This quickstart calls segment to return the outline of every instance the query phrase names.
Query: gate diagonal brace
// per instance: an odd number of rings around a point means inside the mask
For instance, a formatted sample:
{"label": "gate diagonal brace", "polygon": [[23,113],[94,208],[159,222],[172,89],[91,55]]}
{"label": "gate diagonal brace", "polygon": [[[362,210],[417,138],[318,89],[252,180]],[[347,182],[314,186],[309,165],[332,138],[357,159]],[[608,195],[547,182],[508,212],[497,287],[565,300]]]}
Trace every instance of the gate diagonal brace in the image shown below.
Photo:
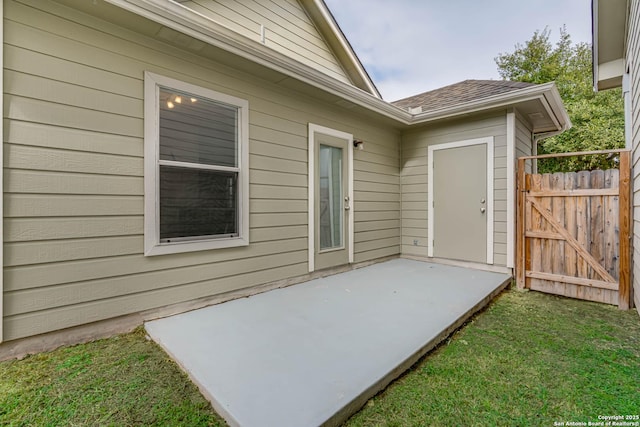
{"label": "gate diagonal brace", "polygon": [[600,264],[590,253],[586,251],[574,237],[558,222],[551,215],[545,208],[541,206],[536,197],[530,196],[526,199],[548,222],[565,240],[582,257],[593,270],[601,276],[604,281],[614,283],[618,283]]}

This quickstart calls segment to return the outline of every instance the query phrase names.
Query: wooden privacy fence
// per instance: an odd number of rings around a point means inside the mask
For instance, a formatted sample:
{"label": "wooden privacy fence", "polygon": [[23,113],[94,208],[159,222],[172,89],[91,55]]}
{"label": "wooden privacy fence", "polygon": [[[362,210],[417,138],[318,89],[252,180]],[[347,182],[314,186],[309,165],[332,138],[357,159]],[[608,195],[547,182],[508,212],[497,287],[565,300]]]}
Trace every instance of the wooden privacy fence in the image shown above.
{"label": "wooden privacy fence", "polygon": [[[618,305],[621,309],[630,309],[630,152],[625,150],[610,150],[605,151],[522,157],[518,159],[517,255],[516,278],[518,287],[582,299]],[[606,153],[620,154],[619,169],[547,174],[529,174],[525,172],[526,161],[544,158]]]}

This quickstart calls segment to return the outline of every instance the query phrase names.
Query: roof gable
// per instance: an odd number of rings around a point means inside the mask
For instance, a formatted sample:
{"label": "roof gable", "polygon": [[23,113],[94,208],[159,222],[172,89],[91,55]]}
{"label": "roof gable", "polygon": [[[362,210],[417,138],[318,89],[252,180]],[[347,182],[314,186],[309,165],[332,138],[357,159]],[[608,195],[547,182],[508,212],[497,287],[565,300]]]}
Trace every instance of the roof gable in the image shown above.
{"label": "roof gable", "polygon": [[[450,102],[450,106],[429,111],[409,111],[401,106],[402,102],[426,95],[424,94],[398,101],[394,104],[386,102],[376,94],[375,87],[368,91],[357,86],[331,77],[316,69],[266,46],[259,41],[242,36],[226,26],[173,0],[104,0],[93,3],[82,0],[56,0],[58,2],[105,21],[113,23],[135,32],[202,57],[216,61],[230,70],[251,74],[273,84],[307,94],[340,107],[356,110],[376,120],[387,119],[395,126],[411,126],[504,107],[516,107],[533,119],[534,133],[563,130],[571,125],[554,83],[532,86],[464,101],[460,103]],[[476,81],[491,85],[512,85],[508,82]],[[321,2],[321,0],[298,0],[302,2],[308,1]],[[293,2],[294,0],[271,0]]]}
{"label": "roof gable", "polygon": [[309,15],[314,21],[318,29],[340,61],[355,86],[381,99],[381,96],[367,72],[357,56],[351,45],[339,26],[329,9],[324,0],[299,0]]}
{"label": "roof gable", "polygon": [[263,2],[252,0],[237,0],[233,2],[225,0],[180,0],[183,6],[228,28],[242,36],[261,43],[265,46],[347,84],[355,86],[377,97],[381,97],[338,26],[323,0],[275,0],[267,6]]}

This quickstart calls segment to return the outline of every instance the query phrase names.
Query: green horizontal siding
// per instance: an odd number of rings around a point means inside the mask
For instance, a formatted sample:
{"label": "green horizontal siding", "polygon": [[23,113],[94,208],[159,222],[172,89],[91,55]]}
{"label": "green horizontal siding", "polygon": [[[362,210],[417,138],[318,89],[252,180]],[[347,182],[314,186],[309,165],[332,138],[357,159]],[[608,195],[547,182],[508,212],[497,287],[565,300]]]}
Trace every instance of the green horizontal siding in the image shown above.
{"label": "green horizontal siding", "polygon": [[[307,127],[310,122],[348,132],[367,142],[366,151],[355,151],[355,262],[365,261],[400,253],[400,132],[323,100],[315,99],[246,73],[238,73],[224,65],[178,49],[59,4],[44,0],[5,1],[5,152],[4,340],[11,340],[250,287],[307,274]],[[153,257],[143,257],[143,73],[149,70],[250,101],[250,246]],[[287,13],[301,25],[306,15],[294,11],[297,3],[286,2]],[[258,2],[244,2],[240,5],[267,13]],[[141,27],[151,24],[140,18]],[[281,18],[270,17],[277,24]]]}

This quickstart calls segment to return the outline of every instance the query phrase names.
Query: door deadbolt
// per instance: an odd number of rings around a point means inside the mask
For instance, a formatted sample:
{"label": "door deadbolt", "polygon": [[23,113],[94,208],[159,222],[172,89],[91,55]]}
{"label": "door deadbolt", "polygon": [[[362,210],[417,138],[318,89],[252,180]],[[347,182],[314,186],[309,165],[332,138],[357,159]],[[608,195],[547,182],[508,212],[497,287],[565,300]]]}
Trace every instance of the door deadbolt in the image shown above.
{"label": "door deadbolt", "polygon": [[481,198],[480,202],[481,204],[485,204],[486,202],[485,198]]}

